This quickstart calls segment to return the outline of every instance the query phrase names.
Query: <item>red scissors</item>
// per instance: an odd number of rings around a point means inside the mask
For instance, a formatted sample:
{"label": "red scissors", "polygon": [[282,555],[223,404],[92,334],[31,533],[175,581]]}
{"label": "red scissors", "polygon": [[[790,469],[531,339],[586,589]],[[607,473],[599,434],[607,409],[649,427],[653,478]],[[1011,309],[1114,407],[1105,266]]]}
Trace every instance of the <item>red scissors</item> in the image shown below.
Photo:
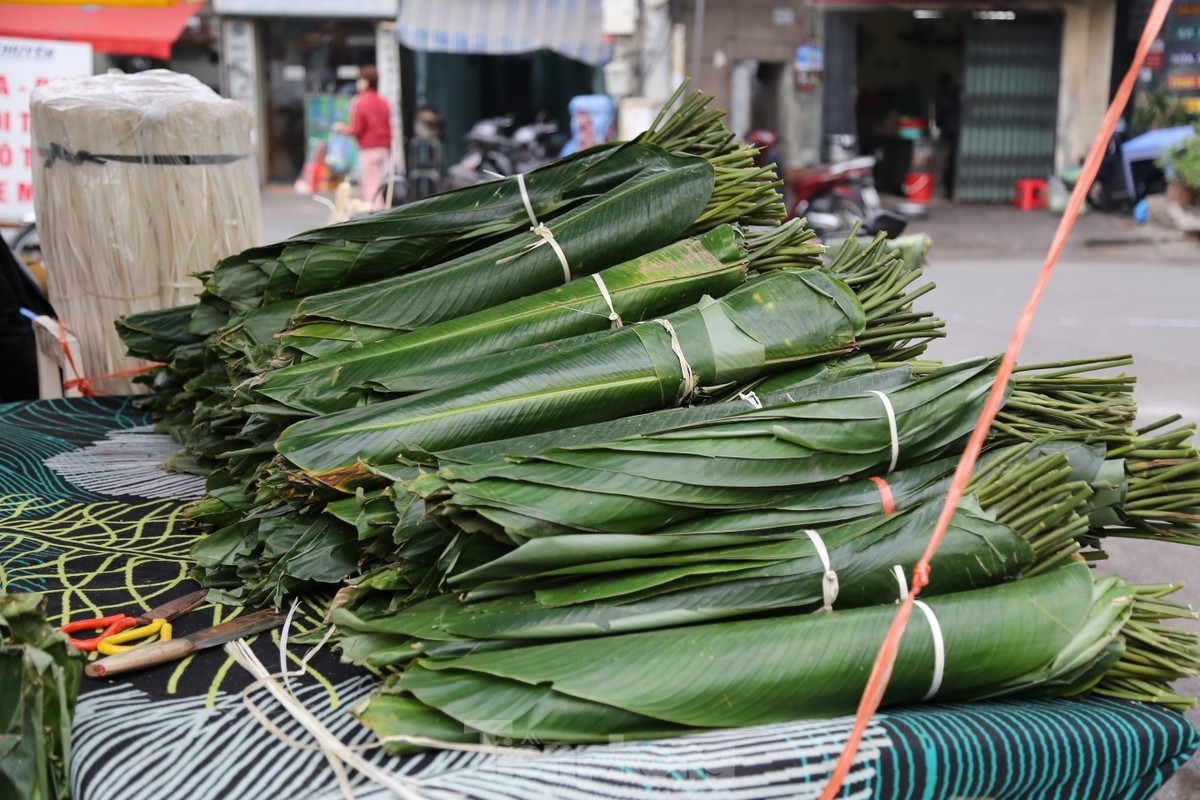
{"label": "red scissors", "polygon": [[[124,641],[146,638],[157,632],[163,638],[170,638],[170,627],[168,623],[203,603],[207,595],[207,590],[198,590],[151,609],[137,616],[122,614],[72,621],[61,627],[60,631],[68,635],[70,643],[80,651],[96,651],[105,640],[120,634],[119,638]],[[97,636],[89,638],[77,638],[69,635],[84,631],[100,631]]]}

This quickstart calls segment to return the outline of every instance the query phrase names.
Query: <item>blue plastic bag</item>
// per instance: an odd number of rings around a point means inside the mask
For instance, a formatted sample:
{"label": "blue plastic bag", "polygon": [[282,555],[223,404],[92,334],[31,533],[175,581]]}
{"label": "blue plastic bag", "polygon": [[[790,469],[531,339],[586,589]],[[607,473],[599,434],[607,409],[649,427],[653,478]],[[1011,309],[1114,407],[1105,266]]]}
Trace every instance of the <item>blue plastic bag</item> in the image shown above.
{"label": "blue plastic bag", "polygon": [[326,164],[331,172],[338,175],[347,173],[351,165],[351,140],[349,136],[336,132],[331,132],[328,139],[325,160]]}

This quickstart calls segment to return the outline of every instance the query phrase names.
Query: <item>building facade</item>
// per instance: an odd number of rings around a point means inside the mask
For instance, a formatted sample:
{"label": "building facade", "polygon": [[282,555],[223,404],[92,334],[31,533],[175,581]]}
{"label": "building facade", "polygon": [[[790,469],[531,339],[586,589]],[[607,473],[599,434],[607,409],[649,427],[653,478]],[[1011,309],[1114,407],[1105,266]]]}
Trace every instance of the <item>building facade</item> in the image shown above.
{"label": "building facade", "polygon": [[849,140],[858,151],[880,156],[877,174],[884,191],[899,191],[919,140],[930,144],[938,163],[939,190],[961,201],[1004,202],[1010,197],[1015,178],[1044,177],[1082,160],[1112,95],[1118,6],[1134,4],[1125,0],[1032,0],[1015,4],[975,3],[947,0],[916,3],[899,0],[815,0],[811,2],[684,0],[678,10],[694,42],[689,71],[730,110],[735,130],[766,126],[781,133],[781,155],[787,166],[802,166],[828,159]]}

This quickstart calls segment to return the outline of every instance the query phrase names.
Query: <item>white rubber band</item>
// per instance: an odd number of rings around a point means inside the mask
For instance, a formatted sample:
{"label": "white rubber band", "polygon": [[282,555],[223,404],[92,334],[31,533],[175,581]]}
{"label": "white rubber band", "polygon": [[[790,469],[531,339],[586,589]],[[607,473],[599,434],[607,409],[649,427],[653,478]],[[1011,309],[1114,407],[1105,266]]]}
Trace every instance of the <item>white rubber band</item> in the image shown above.
{"label": "white rubber band", "polygon": [[[922,697],[922,701],[927,701],[934,697],[940,689],[944,674],[945,658],[945,650],[944,639],[941,629],[935,614],[931,608],[921,600],[913,600],[913,605],[920,609],[925,616],[930,627],[934,649],[934,668],[930,686],[926,694]],[[893,570],[899,585],[900,601],[908,597],[908,586],[904,571],[900,565],[894,565]]]}
{"label": "white rubber band", "polygon": [[533,228],[537,228],[540,224],[534,213],[522,172],[515,175],[522,200]]}
{"label": "white rubber band", "polygon": [[927,619],[933,637],[934,653],[934,670],[929,689],[921,700],[926,701],[934,697],[940,689],[943,678],[945,656],[943,635],[937,619],[932,609],[920,600],[914,600],[914,605],[923,611]]}
{"label": "white rubber band", "polygon": [[671,340],[671,349],[676,354],[681,366],[683,377],[679,401],[681,404],[689,399],[695,391],[695,380],[694,373],[681,348],[676,332],[671,324],[666,319],[658,318],[653,321],[663,326],[669,333]]}
{"label": "white rubber band", "polygon": [[870,393],[878,396],[883,403],[887,416],[891,441],[891,460],[886,473],[891,473],[897,465],[899,454],[899,444],[897,423],[895,412],[890,400],[886,394],[877,390],[870,390]]}
{"label": "white rubber band", "polygon": [[763,408],[762,402],[752,390],[748,391],[740,392],[737,397],[744,400],[752,406],[755,410],[759,410]]}
{"label": "white rubber band", "polygon": [[604,281],[599,273],[593,273],[592,276],[596,283],[610,311],[608,318],[610,320],[612,329],[624,327],[620,316],[615,309],[610,294]]}
{"label": "white rubber band", "polygon": [[908,597],[908,586],[906,577],[902,567],[898,564],[893,566],[893,573],[896,578],[899,585],[899,598],[898,602],[902,601]]}
{"label": "white rubber band", "polygon": [[824,568],[824,572],[822,584],[823,602],[822,611],[831,612],[839,591],[838,574],[832,570],[827,549],[819,533],[815,530],[805,529],[805,533],[813,543]]}

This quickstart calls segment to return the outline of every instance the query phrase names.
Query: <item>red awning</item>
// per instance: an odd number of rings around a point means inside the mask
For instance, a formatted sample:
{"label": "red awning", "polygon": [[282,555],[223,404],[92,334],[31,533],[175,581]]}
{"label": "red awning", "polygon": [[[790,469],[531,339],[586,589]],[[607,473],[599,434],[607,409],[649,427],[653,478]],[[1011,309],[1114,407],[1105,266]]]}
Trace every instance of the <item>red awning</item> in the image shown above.
{"label": "red awning", "polygon": [[185,24],[201,8],[201,2],[181,1],[170,7],[143,7],[80,5],[61,5],[0,3],[0,36],[90,43],[96,51],[111,54],[149,57],[164,60],[169,59],[173,43],[177,40]]}

